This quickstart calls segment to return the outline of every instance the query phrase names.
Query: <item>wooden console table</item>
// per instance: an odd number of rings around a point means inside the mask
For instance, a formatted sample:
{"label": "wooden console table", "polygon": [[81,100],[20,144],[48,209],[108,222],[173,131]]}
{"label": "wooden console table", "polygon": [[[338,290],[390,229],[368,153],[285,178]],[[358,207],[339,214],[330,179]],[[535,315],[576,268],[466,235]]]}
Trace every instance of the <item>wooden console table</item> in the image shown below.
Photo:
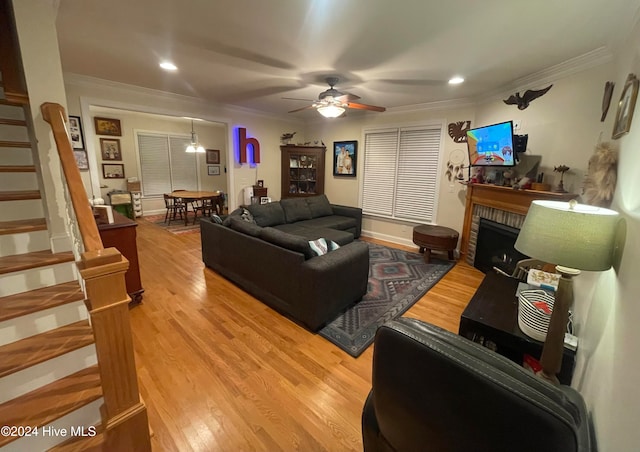
{"label": "wooden console table", "polygon": [[465,215],[464,219],[460,250],[462,255],[467,255],[472,224],[474,208],[476,205],[480,205],[518,214],[526,215],[529,209],[531,202],[535,200],[543,200],[566,201],[576,198],[579,195],[570,193],[558,193],[545,191],[525,190],[516,190],[511,187],[498,186],[489,184],[468,184],[466,196]]}
{"label": "wooden console table", "polygon": [[110,224],[98,224],[99,233],[103,243],[104,248],[115,247],[129,262],[129,267],[125,275],[126,287],[127,292],[131,298],[131,303],[141,303],[144,290],[141,283],[136,238],[136,233],[137,223],[115,211],[113,211],[114,223]]}

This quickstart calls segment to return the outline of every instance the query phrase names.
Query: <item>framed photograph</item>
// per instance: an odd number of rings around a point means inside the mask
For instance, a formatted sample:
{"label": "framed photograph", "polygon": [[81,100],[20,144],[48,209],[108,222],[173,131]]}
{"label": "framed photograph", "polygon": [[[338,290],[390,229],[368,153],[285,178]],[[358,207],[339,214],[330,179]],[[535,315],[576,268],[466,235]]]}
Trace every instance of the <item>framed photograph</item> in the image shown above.
{"label": "framed photograph", "polygon": [[260,204],[267,204],[271,202],[271,198],[269,197],[261,197],[260,200]]}
{"label": "framed photograph", "polygon": [[342,141],[340,142],[334,142],[333,174],[335,176],[339,176],[356,177],[357,148],[357,141]]}
{"label": "framed photograph", "polygon": [[78,167],[80,171],[85,171],[89,170],[87,151],[83,149],[74,149],[73,151],[76,162]]}
{"label": "framed photograph", "polygon": [[100,138],[100,146],[101,150],[102,160],[121,161],[122,159],[121,151],[120,146],[120,139],[114,139]]}
{"label": "framed photograph", "polygon": [[95,132],[98,135],[122,136],[121,125],[120,120],[108,118],[94,117]]}
{"label": "framed photograph", "polygon": [[124,179],[124,164],[102,164],[103,176],[106,179]]}
{"label": "framed photograph", "polygon": [[80,117],[76,116],[69,116],[69,132],[72,144],[73,149],[85,149],[84,140]]}
{"label": "framed photograph", "polygon": [[263,188],[264,186],[264,180],[257,180],[256,186],[257,185],[259,187]]}
{"label": "framed photograph", "polygon": [[220,175],[220,166],[218,165],[214,165],[216,166],[208,166],[208,175],[211,176],[216,175]]}
{"label": "framed photograph", "polygon": [[633,115],[638,93],[639,81],[634,74],[629,74],[629,75],[625,84],[618,104],[612,136],[613,140],[619,138],[629,132],[631,126]]}
{"label": "framed photograph", "polygon": [[206,163],[209,164],[220,164],[220,151],[218,150],[210,149],[206,149]]}

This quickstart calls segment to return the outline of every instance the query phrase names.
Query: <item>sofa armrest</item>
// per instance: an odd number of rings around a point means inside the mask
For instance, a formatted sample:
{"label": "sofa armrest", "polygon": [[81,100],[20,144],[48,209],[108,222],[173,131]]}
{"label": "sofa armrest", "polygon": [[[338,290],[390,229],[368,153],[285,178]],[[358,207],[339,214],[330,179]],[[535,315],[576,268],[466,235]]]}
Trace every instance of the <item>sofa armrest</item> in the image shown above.
{"label": "sofa armrest", "polygon": [[355,218],[357,222],[356,229],[356,233],[353,237],[357,238],[361,235],[362,219],[362,209],[355,207],[330,204],[334,215],[349,217]]}
{"label": "sofa armrest", "polygon": [[348,304],[361,299],[367,291],[369,266],[369,247],[365,242],[355,241],[323,255],[307,260],[300,266],[300,289],[305,292],[305,306],[311,319],[324,319],[324,321],[313,324],[307,323],[311,330],[315,331],[322,327],[331,316],[342,309],[346,308]]}

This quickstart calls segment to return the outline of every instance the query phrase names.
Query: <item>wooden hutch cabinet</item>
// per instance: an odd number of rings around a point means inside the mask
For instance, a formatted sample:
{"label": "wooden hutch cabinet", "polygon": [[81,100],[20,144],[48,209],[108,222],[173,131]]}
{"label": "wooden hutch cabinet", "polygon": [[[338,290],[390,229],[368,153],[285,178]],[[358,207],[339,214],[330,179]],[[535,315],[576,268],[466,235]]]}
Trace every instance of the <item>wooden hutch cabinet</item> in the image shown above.
{"label": "wooden hutch cabinet", "polygon": [[326,148],[323,146],[307,146],[283,145],[281,148],[281,156],[282,160],[281,169],[281,198],[312,196],[324,193],[325,167],[325,154]]}

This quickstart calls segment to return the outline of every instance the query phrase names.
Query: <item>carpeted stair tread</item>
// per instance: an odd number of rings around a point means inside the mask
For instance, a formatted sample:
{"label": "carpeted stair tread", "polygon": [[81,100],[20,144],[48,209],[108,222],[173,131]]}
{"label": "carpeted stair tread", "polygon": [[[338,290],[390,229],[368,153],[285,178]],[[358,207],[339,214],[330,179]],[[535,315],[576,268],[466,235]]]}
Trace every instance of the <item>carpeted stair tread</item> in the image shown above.
{"label": "carpeted stair tread", "polygon": [[82,300],[84,299],[84,294],[77,280],[64,283],[46,287],[1,298],[0,299],[0,322],[47,309]]}
{"label": "carpeted stair tread", "polygon": [[[41,197],[40,191],[36,190],[23,190],[21,191],[0,191],[0,201],[6,201],[27,200],[40,199]],[[2,146],[2,142],[0,142],[0,146]]]}
{"label": "carpeted stair tread", "polygon": [[32,219],[19,220],[9,221],[0,221],[0,235],[14,234],[46,230],[47,226],[45,218],[34,218]]}
{"label": "carpeted stair tread", "polygon": [[[44,426],[96,400],[102,396],[102,392],[99,372],[97,364],[75,373],[0,405],[0,419],[3,425]],[[0,448],[18,438],[9,436],[0,436]]]}
{"label": "carpeted stair tread", "polygon": [[45,250],[9,256],[0,257],[0,274],[4,274],[57,264],[74,261],[74,256],[72,252],[53,253],[49,250]]}
{"label": "carpeted stair tread", "polygon": [[48,360],[94,343],[94,338],[92,328],[87,320],[82,320],[68,325],[4,345],[0,349],[0,378]]}
{"label": "carpeted stair tread", "polygon": [[35,172],[36,170],[35,166],[33,165],[0,165],[0,172],[18,172],[22,173],[27,172]]}

